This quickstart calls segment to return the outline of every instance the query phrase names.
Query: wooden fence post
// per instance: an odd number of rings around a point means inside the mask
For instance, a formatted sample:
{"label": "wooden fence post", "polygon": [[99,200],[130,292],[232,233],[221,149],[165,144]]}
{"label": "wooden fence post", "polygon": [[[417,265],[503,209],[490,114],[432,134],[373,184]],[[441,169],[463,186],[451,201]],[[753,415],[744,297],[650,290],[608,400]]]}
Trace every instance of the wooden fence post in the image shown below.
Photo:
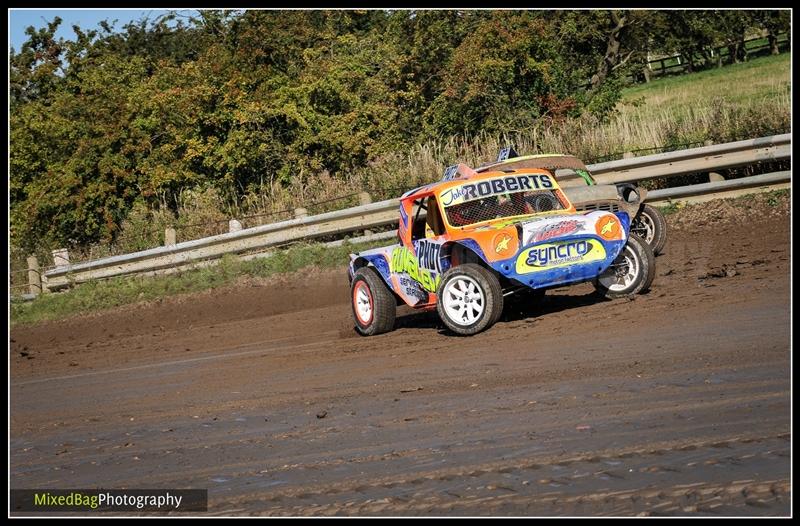
{"label": "wooden fence post", "polygon": [[358,194],[360,205],[364,205],[372,203],[372,199],[370,194],[366,192],[362,192]]}
{"label": "wooden fence post", "polygon": [[69,253],[67,248],[60,248],[52,251],[52,255],[55,267],[58,268],[68,267],[70,264]]}
{"label": "wooden fence post", "polygon": [[176,232],[175,228],[171,227],[167,227],[165,230],[165,239],[164,246],[176,246]]}
{"label": "wooden fence post", "polygon": [[[371,195],[367,192],[362,192],[358,194],[360,205],[364,205],[372,203],[372,199]],[[367,229],[363,231],[363,235],[367,236],[375,233],[371,230]]]}
{"label": "wooden fence post", "polygon": [[39,295],[42,291],[42,283],[39,264],[37,257],[35,255],[27,257],[29,293],[32,295]]}

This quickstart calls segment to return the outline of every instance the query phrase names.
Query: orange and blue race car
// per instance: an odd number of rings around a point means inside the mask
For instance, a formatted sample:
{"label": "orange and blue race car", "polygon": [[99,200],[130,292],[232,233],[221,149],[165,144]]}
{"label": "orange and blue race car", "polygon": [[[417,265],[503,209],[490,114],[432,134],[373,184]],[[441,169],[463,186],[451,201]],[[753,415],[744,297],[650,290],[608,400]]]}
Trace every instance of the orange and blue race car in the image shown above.
{"label": "orange and blue race car", "polygon": [[625,210],[577,212],[551,171],[538,168],[501,168],[478,172],[460,163],[447,169],[443,180],[408,191],[400,198],[398,244],[351,254],[349,273],[353,316],[356,330],[363,335],[375,335],[394,329],[397,305],[406,304],[417,309],[436,310],[445,326],[457,335],[472,335],[490,327],[501,317],[505,298],[517,294],[536,302],[547,289],[591,280],[602,296],[613,298],[643,292],[650,286],[655,274],[655,259],[651,246],[630,231],[631,218]]}

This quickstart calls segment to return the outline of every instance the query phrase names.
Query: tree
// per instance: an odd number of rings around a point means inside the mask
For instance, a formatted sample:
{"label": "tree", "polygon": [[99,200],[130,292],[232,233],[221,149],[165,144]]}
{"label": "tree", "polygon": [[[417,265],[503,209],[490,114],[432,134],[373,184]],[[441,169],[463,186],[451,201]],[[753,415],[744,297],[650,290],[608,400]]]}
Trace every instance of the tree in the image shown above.
{"label": "tree", "polygon": [[23,44],[19,53],[15,53],[12,47],[10,59],[10,87],[11,105],[14,109],[21,103],[37,100],[47,101],[57,89],[61,79],[59,73],[63,73],[62,65],[63,39],[56,40],[55,34],[62,21],[61,17],[55,17],[46,27],[36,30],[33,26],[27,27],[25,33],[29,39]]}
{"label": "tree", "polygon": [[682,59],[686,61],[686,72],[691,73],[700,65],[697,61],[698,54],[703,59],[702,66],[713,62],[712,52],[717,36],[716,22],[714,13],[710,11],[688,10],[675,10],[662,13],[657,16],[658,23],[652,28],[651,37],[655,49],[665,54],[679,53]]}
{"label": "tree", "polygon": [[[595,11],[576,11],[558,12],[558,38],[562,43],[562,53],[566,56],[571,68],[580,70],[589,81],[590,97],[596,101],[603,96],[607,97],[618,80],[623,79],[629,74],[636,72],[646,65],[650,48],[650,39],[654,22],[659,13],[648,11],[614,10],[599,10]],[[615,96],[611,98],[612,106],[619,97]]]}
{"label": "tree", "polygon": [[474,31],[468,34],[454,51],[443,76],[443,89],[425,113],[426,123],[431,133],[473,135],[479,132],[512,132],[531,125],[541,118],[559,118],[577,113],[580,104],[575,94],[577,89],[585,80],[569,68],[558,48],[558,39],[554,33],[555,25],[541,13],[521,12],[494,12],[478,23]]}
{"label": "tree", "polygon": [[778,40],[778,36],[783,33],[788,33],[790,29],[791,13],[789,10],[761,10],[753,12],[753,18],[756,25],[762,28],[766,31],[771,53],[773,55],[779,54]]}
{"label": "tree", "polygon": [[755,21],[752,12],[740,10],[724,10],[715,12],[717,24],[716,25],[718,32],[728,49],[729,56],[732,63],[739,63],[747,60],[748,53],[745,45],[745,41],[748,30],[752,28]]}

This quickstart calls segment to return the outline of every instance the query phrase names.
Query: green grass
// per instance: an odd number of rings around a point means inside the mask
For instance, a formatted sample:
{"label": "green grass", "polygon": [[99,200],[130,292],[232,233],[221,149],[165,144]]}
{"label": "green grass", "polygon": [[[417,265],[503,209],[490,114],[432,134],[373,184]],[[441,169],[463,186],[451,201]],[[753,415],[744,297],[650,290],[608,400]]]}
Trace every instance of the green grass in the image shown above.
{"label": "green grass", "polygon": [[123,277],[85,283],[62,292],[41,295],[31,302],[11,302],[11,325],[17,325],[64,318],[81,313],[85,313],[181,294],[191,293],[229,285],[244,277],[268,277],[276,274],[293,272],[307,268],[333,268],[345,266],[349,260],[349,253],[390,244],[391,240],[368,243],[348,244],[332,248],[321,244],[309,244],[299,245],[283,250],[278,250],[270,257],[243,261],[232,255],[225,256],[218,265],[194,269],[169,275],[150,277]]}
{"label": "green grass", "polygon": [[[791,189],[778,189],[758,194],[759,200],[763,200],[766,205],[773,208],[778,206],[782,202],[791,197]],[[752,193],[751,195],[744,195],[732,198],[732,202],[738,206],[748,209],[752,208],[754,201]]]}
{"label": "green grass", "polygon": [[660,210],[665,216],[674,214],[679,211],[681,207],[678,202],[671,202],[671,200],[668,204],[661,206],[657,206]]}
{"label": "green grass", "polygon": [[[704,107],[713,98],[720,98],[730,103],[743,104],[757,104],[766,99],[787,97],[790,93],[790,76],[791,52],[778,55],[753,59],[747,62],[684,75],[655,79],[649,83],[637,85],[623,90],[623,116],[637,118],[640,113],[649,114],[654,108],[679,113],[688,108]],[[632,106],[638,102],[642,102],[641,106]]]}

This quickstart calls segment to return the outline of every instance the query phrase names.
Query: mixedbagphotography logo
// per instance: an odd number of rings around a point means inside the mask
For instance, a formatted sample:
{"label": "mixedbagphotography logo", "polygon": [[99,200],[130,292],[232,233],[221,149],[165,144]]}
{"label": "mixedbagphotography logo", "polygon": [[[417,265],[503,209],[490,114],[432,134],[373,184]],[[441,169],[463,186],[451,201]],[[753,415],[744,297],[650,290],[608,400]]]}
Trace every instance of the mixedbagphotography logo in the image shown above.
{"label": "mixedbagphotography logo", "polygon": [[127,511],[140,512],[186,512],[207,511],[207,490],[165,489],[142,489],[120,490],[92,489],[41,489],[37,490],[11,490],[11,512],[88,512],[100,511],[123,512]]}

